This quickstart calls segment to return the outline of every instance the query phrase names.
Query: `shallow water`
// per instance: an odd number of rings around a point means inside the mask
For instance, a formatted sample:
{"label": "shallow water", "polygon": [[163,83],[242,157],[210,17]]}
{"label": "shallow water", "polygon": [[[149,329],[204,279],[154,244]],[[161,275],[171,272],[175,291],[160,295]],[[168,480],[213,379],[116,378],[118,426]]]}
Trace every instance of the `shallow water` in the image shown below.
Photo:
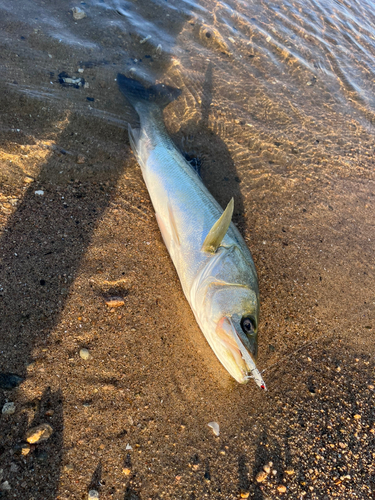
{"label": "shallow water", "polygon": [[[101,498],[239,498],[241,491],[256,499],[277,498],[279,485],[287,485],[289,498],[368,498],[374,487],[372,467],[373,436],[373,367],[375,315],[374,258],[375,224],[374,141],[375,97],[375,18],[373,1],[266,1],[96,1],[79,3],[87,17],[74,21],[71,2],[26,1],[11,3],[0,0],[0,217],[1,231],[0,304],[2,309],[0,371],[17,373],[26,379],[17,392],[2,392],[0,403],[16,400],[17,414],[1,419],[0,466],[18,498],[82,498],[90,487],[101,490]],[[261,303],[259,362],[270,391],[264,396],[252,386],[233,385],[207,346],[182,295],[179,283],[160,237],[140,171],[129,147],[126,128],[138,120],[116,87],[118,71],[151,83],[164,82],[182,89],[182,96],[164,111],[167,128],[181,151],[201,159],[203,180],[222,206],[235,197],[235,221],[253,253],[259,276]],[[22,459],[15,452],[26,428],[48,420],[55,429],[54,438]],[[125,308],[110,312],[103,299],[113,294],[124,296]],[[278,473],[259,484],[254,476],[271,460]],[[85,365],[78,357],[79,347],[89,347],[93,359]],[[222,437],[214,439],[206,425],[218,419]],[[126,453],[127,442],[141,449]],[[121,473],[125,463],[131,475]]]}

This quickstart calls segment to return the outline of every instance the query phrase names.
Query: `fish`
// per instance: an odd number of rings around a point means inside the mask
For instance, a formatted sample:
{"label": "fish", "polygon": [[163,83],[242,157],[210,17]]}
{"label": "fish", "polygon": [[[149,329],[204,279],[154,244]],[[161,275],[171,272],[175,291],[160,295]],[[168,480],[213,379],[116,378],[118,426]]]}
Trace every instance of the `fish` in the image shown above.
{"label": "fish", "polygon": [[256,365],[258,347],[259,291],[257,275],[253,259],[245,242],[232,220],[234,201],[232,197],[224,211],[210,193],[197,173],[171,140],[163,120],[163,109],[181,95],[181,90],[161,83],[147,87],[137,80],[118,73],[117,77],[118,87],[139,116],[140,125],[137,129],[128,124],[128,130],[130,145],[139,165],[154,208],[157,222],[163,239],[178,274],[183,291],[198,324],[206,339],[223,366],[236,381],[243,384],[253,379],[260,388],[266,390],[266,385]]}

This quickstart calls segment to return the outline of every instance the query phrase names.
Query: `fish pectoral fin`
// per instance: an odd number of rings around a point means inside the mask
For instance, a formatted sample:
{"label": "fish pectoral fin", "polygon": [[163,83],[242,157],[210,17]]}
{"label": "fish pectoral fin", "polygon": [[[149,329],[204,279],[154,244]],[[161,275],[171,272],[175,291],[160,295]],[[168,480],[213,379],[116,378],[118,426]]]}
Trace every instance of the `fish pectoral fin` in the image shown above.
{"label": "fish pectoral fin", "polygon": [[206,237],[202,246],[201,250],[205,252],[215,253],[217,249],[220,245],[228,230],[232,218],[234,207],[234,199],[232,198],[228,204],[225,210],[221,216],[218,220],[213,226]]}

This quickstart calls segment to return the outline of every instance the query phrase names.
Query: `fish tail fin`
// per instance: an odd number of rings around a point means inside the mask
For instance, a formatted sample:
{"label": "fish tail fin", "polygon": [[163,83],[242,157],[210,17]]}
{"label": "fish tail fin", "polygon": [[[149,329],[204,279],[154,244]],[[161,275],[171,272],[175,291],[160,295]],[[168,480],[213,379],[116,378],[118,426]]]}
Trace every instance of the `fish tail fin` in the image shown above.
{"label": "fish tail fin", "polygon": [[121,91],[132,105],[135,108],[138,103],[155,103],[161,110],[176,99],[181,95],[181,90],[164,84],[153,85],[147,88],[138,81],[134,79],[126,77],[125,75],[119,73],[117,76],[117,80],[120,91]]}

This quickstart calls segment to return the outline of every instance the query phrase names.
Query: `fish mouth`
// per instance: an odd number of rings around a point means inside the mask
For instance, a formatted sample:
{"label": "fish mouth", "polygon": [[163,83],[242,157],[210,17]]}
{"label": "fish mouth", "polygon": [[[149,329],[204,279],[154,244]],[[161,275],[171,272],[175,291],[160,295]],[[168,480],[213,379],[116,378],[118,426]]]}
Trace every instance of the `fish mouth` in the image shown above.
{"label": "fish mouth", "polygon": [[218,322],[216,328],[216,332],[222,343],[231,353],[238,368],[242,375],[242,382],[246,383],[249,379],[253,378],[258,386],[263,390],[267,390],[265,384],[252,356],[243,343],[230,317],[223,316]]}

